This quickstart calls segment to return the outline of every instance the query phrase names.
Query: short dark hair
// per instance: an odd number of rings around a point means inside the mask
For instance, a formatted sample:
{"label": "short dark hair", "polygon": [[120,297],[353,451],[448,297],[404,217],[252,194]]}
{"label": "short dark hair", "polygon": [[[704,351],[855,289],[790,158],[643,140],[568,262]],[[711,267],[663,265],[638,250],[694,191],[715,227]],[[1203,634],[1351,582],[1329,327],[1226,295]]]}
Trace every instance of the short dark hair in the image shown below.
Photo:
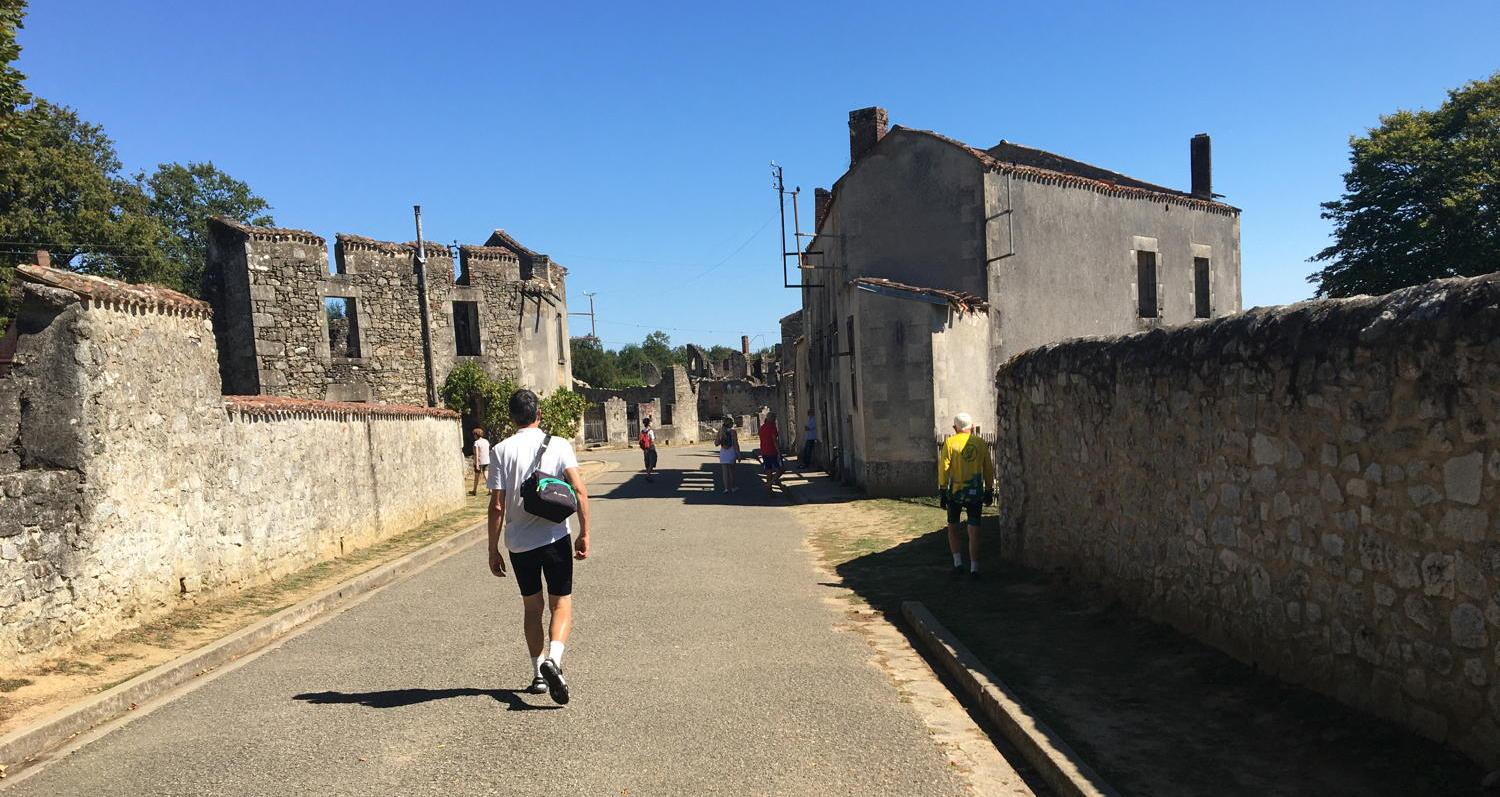
{"label": "short dark hair", "polygon": [[525,426],[537,421],[539,402],[537,395],[531,390],[523,388],[515,391],[511,396],[508,403],[508,410],[510,418],[517,426]]}
{"label": "short dark hair", "polygon": [[643,425],[649,427],[652,423],[652,419],[649,415],[643,419]]}

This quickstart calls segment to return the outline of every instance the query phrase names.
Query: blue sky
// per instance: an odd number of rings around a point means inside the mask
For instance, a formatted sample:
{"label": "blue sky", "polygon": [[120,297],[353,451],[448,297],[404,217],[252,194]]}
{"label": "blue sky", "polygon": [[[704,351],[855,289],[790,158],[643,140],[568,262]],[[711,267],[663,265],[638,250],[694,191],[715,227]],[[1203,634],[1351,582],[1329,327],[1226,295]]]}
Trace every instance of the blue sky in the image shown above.
{"label": "blue sky", "polygon": [[166,161],[211,160],[267,197],[283,226],[409,240],[411,204],[421,202],[430,239],[479,243],[496,225],[569,266],[573,309],[587,309],[581,292],[597,291],[600,336],[614,346],[664,327],[676,342],[737,343],[739,334],[761,335],[754,346],[775,342],[778,318],[796,307],[797,293],[782,288],[768,160],[784,164],[788,185],[828,186],[847,166],[847,111],[872,104],[887,107],[895,124],[932,129],[982,147],[1006,138],[1174,187],[1187,188],[1189,136],[1204,130],[1214,136],[1215,188],[1241,209],[1245,305],[1282,303],[1310,296],[1308,257],[1326,245],[1329,228],[1317,205],[1340,194],[1349,138],[1397,108],[1436,107],[1448,89],[1500,70],[1500,2],[1433,3],[1017,3],[966,5],[861,3],[621,4],[266,0],[250,5],[179,1],[33,0],[21,39],[29,89],[107,127],[130,170]]}

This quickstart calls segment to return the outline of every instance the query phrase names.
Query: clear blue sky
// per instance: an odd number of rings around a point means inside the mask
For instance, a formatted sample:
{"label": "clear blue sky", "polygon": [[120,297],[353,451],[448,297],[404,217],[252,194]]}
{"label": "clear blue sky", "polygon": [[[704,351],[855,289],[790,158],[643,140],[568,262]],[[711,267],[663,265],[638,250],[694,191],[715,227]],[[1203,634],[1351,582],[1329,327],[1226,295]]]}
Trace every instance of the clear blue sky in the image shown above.
{"label": "clear blue sky", "polygon": [[280,225],[410,240],[410,205],[421,202],[430,239],[478,243],[497,225],[569,266],[573,309],[587,309],[581,293],[597,290],[601,337],[613,346],[665,327],[677,342],[736,343],[741,331],[774,343],[778,318],[796,307],[797,292],[782,289],[768,160],[784,164],[789,185],[828,186],[847,165],[847,111],[874,104],[889,108],[893,124],[936,130],[981,147],[1009,138],[1177,188],[1188,185],[1188,138],[1201,130],[1214,136],[1215,188],[1241,209],[1245,306],[1293,301],[1309,296],[1307,258],[1327,244],[1318,204],[1339,195],[1349,138],[1397,108],[1436,107],[1446,90],[1500,70],[1500,2],[1139,3],[865,3],[610,4],[268,0],[252,4],[191,1],[33,0],[21,39],[29,89],[107,127],[130,170],[166,161],[211,160],[268,198]]}

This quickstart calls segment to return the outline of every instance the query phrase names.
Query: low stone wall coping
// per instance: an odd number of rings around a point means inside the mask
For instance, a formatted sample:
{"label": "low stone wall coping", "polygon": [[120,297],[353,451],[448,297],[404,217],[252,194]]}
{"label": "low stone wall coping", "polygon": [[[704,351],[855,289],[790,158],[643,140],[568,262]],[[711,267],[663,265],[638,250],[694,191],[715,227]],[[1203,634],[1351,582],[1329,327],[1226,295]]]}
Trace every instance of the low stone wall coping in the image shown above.
{"label": "low stone wall coping", "polygon": [[225,409],[243,415],[250,415],[292,418],[308,418],[320,416],[343,418],[354,417],[377,418],[420,418],[425,417],[456,420],[460,417],[458,413],[444,408],[432,408],[409,405],[324,401],[260,395],[256,396],[227,396],[223,398]]}
{"label": "low stone wall coping", "polygon": [[130,284],[107,278],[43,266],[25,264],[18,266],[17,273],[24,281],[69,292],[89,306],[100,306],[123,310],[144,309],[163,313],[205,318],[211,317],[212,312],[209,304],[167,288],[146,284]]}

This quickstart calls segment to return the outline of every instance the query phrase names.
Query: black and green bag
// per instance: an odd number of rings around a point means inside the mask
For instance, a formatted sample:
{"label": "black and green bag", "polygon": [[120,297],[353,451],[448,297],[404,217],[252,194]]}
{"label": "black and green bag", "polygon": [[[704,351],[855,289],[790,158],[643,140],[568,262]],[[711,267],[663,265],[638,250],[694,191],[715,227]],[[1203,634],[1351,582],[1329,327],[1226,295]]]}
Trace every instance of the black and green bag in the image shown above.
{"label": "black and green bag", "polygon": [[577,511],[578,506],[576,493],[571,485],[561,476],[541,472],[540,465],[552,436],[547,434],[539,449],[529,475],[521,487],[522,506],[526,512],[553,522],[563,522]]}

